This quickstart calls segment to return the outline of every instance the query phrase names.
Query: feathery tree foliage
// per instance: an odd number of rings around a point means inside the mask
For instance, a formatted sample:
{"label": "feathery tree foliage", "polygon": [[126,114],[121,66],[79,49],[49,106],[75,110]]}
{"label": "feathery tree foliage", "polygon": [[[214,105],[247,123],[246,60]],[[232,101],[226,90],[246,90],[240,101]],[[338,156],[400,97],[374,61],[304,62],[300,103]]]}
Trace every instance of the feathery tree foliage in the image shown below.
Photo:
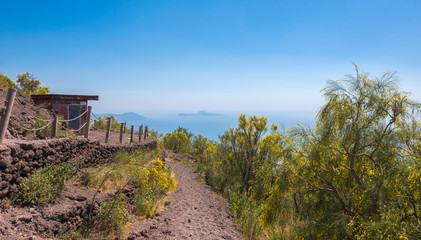
{"label": "feathery tree foliage", "polygon": [[32,95],[39,95],[48,94],[50,91],[48,87],[42,87],[41,85],[41,81],[37,79],[31,74],[28,71],[27,73],[19,74],[17,76],[16,84],[14,81],[10,80],[10,78],[2,74],[0,74],[0,88],[15,88],[23,95],[28,97]]}
{"label": "feathery tree foliage", "polygon": [[238,128],[231,128],[220,137],[220,144],[199,138],[193,153],[202,157],[207,179],[208,183],[222,191],[230,203],[233,212],[249,239],[365,239],[421,239],[421,124],[419,116],[420,104],[412,100],[410,94],[400,91],[397,77],[392,72],[386,72],[382,77],[370,77],[368,73],[360,73],[356,67],[356,75],[347,75],[345,80],[329,81],[322,91],[327,103],[319,110],[314,128],[300,126],[287,130],[279,130],[276,125],[272,125],[268,133],[267,119],[262,117],[239,115]]}
{"label": "feathery tree foliage", "polygon": [[267,118],[254,116],[247,118],[245,114],[241,114],[238,119],[239,124],[237,128],[230,128],[224,135],[220,136],[221,143],[219,148],[222,152],[222,163],[229,168],[228,170],[232,175],[232,179],[241,185],[240,190],[243,192],[248,192],[255,177],[256,170],[261,162],[260,146],[262,141],[263,136],[267,130]]}

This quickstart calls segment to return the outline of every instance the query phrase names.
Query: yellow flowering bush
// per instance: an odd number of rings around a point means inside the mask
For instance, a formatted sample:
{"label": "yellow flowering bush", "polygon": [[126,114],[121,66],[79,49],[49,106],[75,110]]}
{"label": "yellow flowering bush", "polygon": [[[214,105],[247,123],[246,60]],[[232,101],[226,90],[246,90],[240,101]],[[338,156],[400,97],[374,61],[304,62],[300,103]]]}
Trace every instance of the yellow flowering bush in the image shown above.
{"label": "yellow flowering bush", "polygon": [[319,112],[315,129],[300,127],[289,131],[290,141],[286,141],[284,149],[292,149],[291,153],[280,158],[282,167],[277,173],[268,197],[262,203],[261,224],[266,225],[285,223],[290,219],[301,224],[292,223],[294,227],[284,230],[284,235],[293,238],[324,238],[328,236],[332,239],[417,239],[421,238],[419,209],[420,203],[420,165],[417,159],[419,155],[420,125],[412,113],[420,109],[419,103],[412,101],[407,93],[399,92],[397,80],[393,73],[387,72],[380,78],[370,78],[368,74],[357,71],[357,74],[341,81],[329,81],[323,92],[328,102]]}
{"label": "yellow flowering bush", "polygon": [[165,148],[171,149],[179,152],[183,152],[186,153],[190,151],[190,147],[191,139],[187,133],[183,132],[174,132],[170,133],[166,133],[163,137],[163,144]]}
{"label": "yellow flowering bush", "polygon": [[[196,154],[207,160],[203,161],[208,183],[220,190],[228,199],[240,225],[245,229],[250,239],[421,239],[421,122],[418,114],[421,109],[421,104],[410,99],[410,94],[399,90],[398,80],[394,73],[387,72],[381,77],[370,77],[368,73],[360,73],[356,67],[356,74],[347,76],[345,80],[329,81],[327,87],[321,91],[327,102],[319,111],[314,128],[299,125],[294,128],[281,131],[274,124],[268,134],[267,118],[262,117],[239,115],[238,127],[227,130],[220,138],[220,143],[197,144]],[[246,228],[261,229],[263,231],[254,231]],[[258,227],[254,218],[258,219]]]}
{"label": "yellow flowering bush", "polygon": [[[114,162],[104,166],[89,169],[85,177],[85,183],[88,187],[106,192],[116,192],[117,199],[112,200],[116,209],[109,210],[105,204],[101,209],[107,209],[115,215],[112,224],[103,220],[97,220],[107,225],[115,225],[116,230],[120,231],[123,224],[127,223],[125,215],[129,211],[138,216],[145,217],[149,217],[154,216],[162,198],[170,191],[176,190],[177,183],[172,174],[172,169],[164,166],[163,161],[157,157],[157,151],[149,153],[139,151],[131,154],[127,153],[119,153],[116,157]],[[125,196],[121,194],[121,189],[130,184],[136,188],[132,206],[129,207]]]}
{"label": "yellow flowering bush", "polygon": [[154,216],[158,206],[156,202],[164,196],[165,196],[168,191],[175,191],[177,183],[175,179],[171,175],[171,169],[164,169],[162,160],[155,160],[148,169],[148,178],[146,182],[138,188],[134,201],[134,205],[136,214],[140,216],[149,217]]}

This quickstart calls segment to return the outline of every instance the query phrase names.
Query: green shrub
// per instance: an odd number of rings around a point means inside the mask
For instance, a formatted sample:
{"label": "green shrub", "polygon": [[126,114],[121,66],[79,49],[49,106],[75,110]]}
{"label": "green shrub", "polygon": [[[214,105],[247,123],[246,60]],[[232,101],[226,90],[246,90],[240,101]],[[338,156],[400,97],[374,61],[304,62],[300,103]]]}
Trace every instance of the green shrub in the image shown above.
{"label": "green shrub", "polygon": [[[100,116],[96,119],[93,121],[92,128],[95,129],[103,130],[107,130],[107,126],[108,118],[111,118],[111,131],[118,132],[120,132],[121,128],[121,123],[119,123],[117,119],[112,115],[108,116]],[[126,125],[126,132],[129,132],[130,130]]]}
{"label": "green shrub", "polygon": [[136,215],[141,216],[143,216],[147,218],[154,216],[156,212],[157,208],[156,203],[159,197],[158,194],[158,190],[157,192],[155,188],[147,188],[149,189],[144,189],[137,191],[136,196],[135,194],[134,204],[136,212]]}
{"label": "green shrub", "polygon": [[129,210],[127,206],[127,202],[125,198],[120,194],[116,194],[113,199],[107,201],[103,203],[100,207],[99,213],[95,218],[94,222],[94,226],[105,234],[118,236],[122,235],[124,227],[128,222],[130,218]]}
{"label": "green shrub", "polygon": [[59,128],[58,127],[58,132],[57,136],[59,137],[68,138],[72,138],[76,137],[76,134],[72,131]]}
{"label": "green shrub", "polygon": [[192,152],[193,155],[201,162],[205,161],[204,160],[205,152],[208,147],[208,143],[211,142],[205,137],[200,134],[197,134],[199,135],[193,137],[193,140],[191,144]]}
{"label": "green shrub", "polygon": [[141,180],[137,182],[138,186],[134,201],[134,205],[136,214],[140,216],[149,217],[153,217],[155,214],[161,202],[160,200],[165,196],[167,192],[175,190],[177,182],[173,177],[171,168],[163,168],[163,162],[160,160],[158,160],[153,162],[151,166],[148,168],[146,173]]}
{"label": "green shrub", "polygon": [[190,138],[183,132],[175,132],[171,133],[166,133],[163,138],[163,144],[166,148],[174,150],[174,151],[186,153],[189,152],[190,148]]}
{"label": "green shrub", "polygon": [[197,179],[200,183],[204,184],[206,183],[205,180],[204,176],[205,170],[205,169],[203,165],[199,163],[196,163],[193,167],[194,172],[197,173]]}
{"label": "green shrub", "polygon": [[[49,111],[45,109],[42,109],[46,107],[44,106],[38,106],[38,110],[41,114],[38,115],[34,120],[34,125],[31,127],[26,127],[29,129],[36,129],[43,128],[43,129],[33,132],[35,131],[24,130],[23,135],[29,139],[33,139],[35,137],[38,139],[46,139],[51,138],[52,124],[47,126],[46,126],[51,120],[43,114],[42,115],[42,111]],[[57,137],[62,137],[66,138],[71,137],[76,137],[76,134],[72,131],[66,129],[60,126],[59,122]],[[63,116],[59,116],[58,118],[59,120],[63,120]]]}
{"label": "green shrub", "polygon": [[[88,239],[87,234],[87,228],[85,227],[80,229],[75,228],[71,228],[71,229],[63,233],[60,233],[57,235],[55,237],[62,240],[73,240]],[[48,238],[49,236],[47,235],[44,237]]]}
{"label": "green shrub", "polygon": [[162,137],[162,134],[158,134],[160,133],[156,130],[151,128],[152,129],[148,129],[149,136],[151,136],[153,138],[158,140],[158,139]]}
{"label": "green shrub", "polygon": [[197,174],[202,174],[204,171],[204,166],[202,164],[198,163],[196,164],[195,164],[193,168],[194,168],[194,172],[199,173]]}
{"label": "green shrub", "polygon": [[259,222],[259,205],[255,203],[252,199],[248,197],[244,194],[239,194],[236,192],[231,192],[228,194],[228,201],[231,207],[231,211],[236,219],[236,223],[243,229],[243,234],[249,239],[257,239],[261,232],[262,228]]}
{"label": "green shrub", "polygon": [[129,183],[133,184],[137,187],[134,199],[133,208],[134,213],[139,216],[148,217],[154,216],[155,213],[160,204],[160,200],[165,196],[167,192],[175,190],[177,183],[172,175],[172,169],[164,167],[163,162],[157,158],[158,152],[154,151],[147,153],[140,151],[131,154],[124,152],[118,153],[113,163],[99,167],[89,169],[85,177],[84,181],[87,186],[94,189],[99,189],[103,191],[107,191],[119,189]]}
{"label": "green shrub", "polygon": [[152,151],[148,153],[140,150],[132,153],[124,152],[118,152],[112,163],[97,167],[90,167],[83,177],[84,184],[88,187],[95,189],[100,188],[100,190],[106,192],[115,188],[122,187],[130,179],[136,183],[142,179],[144,174],[144,165],[150,162],[155,159],[158,153],[157,151]]}
{"label": "green shrub", "polygon": [[[50,125],[43,129],[36,132],[36,136],[40,139],[46,139],[51,137],[52,126]],[[40,128],[44,127],[47,123],[46,121],[43,121],[39,119],[35,119],[35,127],[33,128]],[[44,118],[45,117],[41,118],[44,119]],[[47,119],[46,119],[47,121],[49,120]]]}
{"label": "green shrub", "polygon": [[50,203],[54,203],[63,189],[64,185],[73,175],[78,166],[78,162],[73,162],[71,163],[67,163],[57,166],[49,166],[41,169],[36,172],[26,179],[19,185],[19,189],[17,195],[16,202],[17,202],[23,205],[44,205]]}

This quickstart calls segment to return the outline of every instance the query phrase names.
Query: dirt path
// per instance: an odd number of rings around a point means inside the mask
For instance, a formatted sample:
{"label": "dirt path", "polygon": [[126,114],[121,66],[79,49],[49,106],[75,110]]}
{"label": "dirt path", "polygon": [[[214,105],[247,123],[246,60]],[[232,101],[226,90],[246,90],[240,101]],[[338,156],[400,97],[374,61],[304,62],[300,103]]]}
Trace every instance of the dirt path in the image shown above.
{"label": "dirt path", "polygon": [[[102,130],[91,130],[89,135],[89,139],[93,141],[97,141],[103,143],[105,142],[106,131]],[[120,134],[121,133],[117,132],[110,131],[109,142],[110,143],[115,144],[119,144]],[[123,144],[127,144],[130,143],[130,133],[127,133],[123,134]],[[139,136],[138,134],[134,134],[134,141],[138,141],[139,140]]]}
{"label": "dirt path", "polygon": [[162,212],[153,219],[149,219],[143,222],[135,223],[131,229],[131,232],[128,238],[129,240],[138,239],[169,239],[173,240],[177,239],[194,239],[201,240],[210,239],[214,240],[219,239],[245,239],[236,225],[232,216],[227,210],[228,206],[226,202],[218,200],[216,194],[211,190],[209,186],[202,184],[197,181],[196,173],[193,172],[191,168],[178,162],[166,161],[167,165],[173,167],[175,177],[178,182],[177,189],[169,195],[169,201]]}

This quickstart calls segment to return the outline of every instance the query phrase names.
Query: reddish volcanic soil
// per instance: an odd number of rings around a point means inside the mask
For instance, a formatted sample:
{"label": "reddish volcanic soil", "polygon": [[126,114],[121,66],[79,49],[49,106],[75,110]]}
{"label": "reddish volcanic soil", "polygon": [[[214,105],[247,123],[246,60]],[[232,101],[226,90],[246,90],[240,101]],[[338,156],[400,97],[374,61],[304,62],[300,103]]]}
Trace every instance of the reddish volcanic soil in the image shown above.
{"label": "reddish volcanic soil", "polygon": [[[184,165],[178,161],[184,159],[193,160],[187,156],[170,152],[168,157],[174,160],[167,160],[166,164],[173,168],[178,185],[176,190],[170,194],[163,210],[154,218],[141,221],[133,219],[126,240],[143,239],[154,239],[158,240],[171,239],[191,239],[195,240],[220,239],[245,239],[241,231],[236,225],[232,216],[229,212],[229,206],[222,198],[218,198],[209,186],[199,183],[191,167]],[[98,193],[95,199],[94,207],[91,208],[92,200],[95,191],[82,186],[77,180],[72,180],[66,187],[56,204],[52,204],[42,207],[22,207],[13,205],[0,212],[0,240],[13,239],[25,240],[50,239],[44,237],[67,231],[73,226],[78,226],[89,217],[90,208],[94,215],[100,204],[111,197],[110,195]],[[41,232],[47,233],[45,236]]]}
{"label": "reddish volcanic soil", "polygon": [[[90,130],[89,137],[89,139],[93,141],[97,141],[103,143],[105,142],[106,131],[102,130]],[[110,134],[108,143],[115,144],[119,144],[120,134],[121,133],[117,132],[110,131]],[[130,133],[127,133],[123,134],[123,144],[127,144],[130,143]],[[134,142],[138,142],[139,140],[139,136],[138,134],[134,134],[133,140]],[[144,140],[142,137],[142,141]]]}
{"label": "reddish volcanic soil", "polygon": [[[181,163],[174,161],[166,161],[167,165],[172,167],[178,184],[177,189],[169,195],[169,200],[161,213],[153,219],[149,219],[142,222],[136,222],[131,229],[128,239],[190,239],[196,240],[235,239],[245,239],[240,230],[236,225],[232,216],[228,211],[229,206],[226,202],[218,199],[216,195],[209,186],[199,183],[196,176],[191,167],[186,166]],[[173,156],[177,158],[180,156]]]}

